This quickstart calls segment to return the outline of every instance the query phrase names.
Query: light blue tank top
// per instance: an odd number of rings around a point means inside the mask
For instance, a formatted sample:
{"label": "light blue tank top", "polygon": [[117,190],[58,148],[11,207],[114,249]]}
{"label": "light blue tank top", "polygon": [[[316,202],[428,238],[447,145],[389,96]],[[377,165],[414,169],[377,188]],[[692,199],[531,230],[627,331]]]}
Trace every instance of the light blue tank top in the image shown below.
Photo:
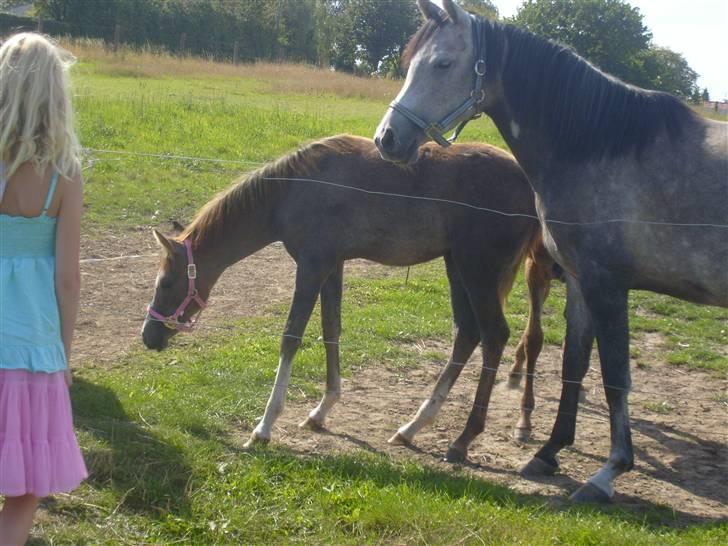
{"label": "light blue tank top", "polygon": [[[58,181],[58,172],[52,178],[42,213],[38,216],[30,218],[0,214],[0,369],[22,369],[34,372],[50,373],[64,370],[67,366],[60,328],[60,317],[55,289],[55,255],[56,219],[47,215]],[[0,187],[4,181],[0,176]]]}

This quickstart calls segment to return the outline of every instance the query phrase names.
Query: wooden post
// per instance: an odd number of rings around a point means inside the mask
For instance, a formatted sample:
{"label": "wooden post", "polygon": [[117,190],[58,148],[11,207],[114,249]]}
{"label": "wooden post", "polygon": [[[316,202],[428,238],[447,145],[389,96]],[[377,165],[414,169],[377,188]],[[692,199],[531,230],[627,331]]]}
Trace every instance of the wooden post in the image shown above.
{"label": "wooden post", "polygon": [[233,62],[236,66],[237,65],[239,61],[239,41],[235,39],[234,43],[233,56]]}
{"label": "wooden post", "polygon": [[180,36],[179,49],[179,55],[181,56],[185,56],[185,51],[186,45],[187,35],[184,31]]}
{"label": "wooden post", "polygon": [[121,28],[119,24],[115,24],[114,35],[114,42],[113,49],[114,53],[117,53],[118,49],[119,49]]}
{"label": "wooden post", "polygon": [[37,26],[37,32],[39,33],[43,33],[43,20],[41,16],[38,17]]}

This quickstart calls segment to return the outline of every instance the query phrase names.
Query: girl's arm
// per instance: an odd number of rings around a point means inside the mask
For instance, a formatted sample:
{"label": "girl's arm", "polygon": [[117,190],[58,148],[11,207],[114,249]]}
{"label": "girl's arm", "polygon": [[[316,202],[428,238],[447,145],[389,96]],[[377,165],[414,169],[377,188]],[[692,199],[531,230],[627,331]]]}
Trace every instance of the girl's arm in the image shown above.
{"label": "girl's arm", "polygon": [[75,176],[70,180],[62,180],[58,187],[62,187],[60,208],[58,214],[56,238],[56,260],[55,285],[61,321],[61,333],[67,359],[70,360],[72,340],[78,311],[80,292],[80,266],[79,262],[80,246],[80,233],[81,217],[83,209],[83,182],[80,174]]}

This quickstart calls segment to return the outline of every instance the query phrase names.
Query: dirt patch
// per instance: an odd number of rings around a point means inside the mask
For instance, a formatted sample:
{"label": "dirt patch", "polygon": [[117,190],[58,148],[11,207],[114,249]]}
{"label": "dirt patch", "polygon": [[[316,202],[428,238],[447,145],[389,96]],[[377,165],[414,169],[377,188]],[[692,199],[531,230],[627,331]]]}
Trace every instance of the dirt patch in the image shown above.
{"label": "dirt patch", "polygon": [[[663,342],[656,333],[635,342],[644,365],[632,367],[634,391],[630,398],[636,465],[634,470],[617,481],[616,503],[635,506],[668,505],[683,521],[728,519],[728,432],[726,428],[728,383],[706,373],[666,365],[652,355]],[[306,454],[326,454],[364,450],[378,451],[399,460],[413,459],[450,471],[453,467],[440,461],[449,444],[463,428],[477,383],[477,358],[469,363],[434,425],[422,431],[415,439],[416,448],[391,447],[386,440],[411,417],[433,385],[442,364],[429,359],[433,349],[447,351],[445,344],[424,342],[411,349],[423,355],[423,367],[409,370],[392,369],[386,362],[373,363],[344,380],[342,401],[330,412],[327,431],[316,433],[296,427],[317,401],[310,399],[289,404],[279,422],[273,440]],[[521,393],[496,386],[485,432],[471,446],[468,463],[458,469],[507,485],[519,492],[564,498],[603,464],[609,449],[609,427],[595,360],[587,377],[588,401],[581,406],[575,446],[561,453],[562,473],[537,483],[519,478],[518,469],[547,438],[556,411],[560,389],[560,349],[546,346],[538,365],[536,410],[533,417],[533,438],[526,446],[512,440],[512,429],[518,417]],[[109,365],[141,340],[139,334],[146,304],[150,300],[158,264],[157,249],[147,231],[87,240],[82,251],[83,258],[143,255],[139,258],[82,263],[83,291],[73,366]],[[227,270],[216,287],[203,322],[212,325],[224,318],[254,316],[272,304],[288,301],[293,291],[295,265],[280,244],[275,244]],[[404,276],[405,270],[357,261],[347,264],[345,276]],[[511,348],[504,357],[503,368],[513,362]],[[505,368],[498,375],[506,378]]]}

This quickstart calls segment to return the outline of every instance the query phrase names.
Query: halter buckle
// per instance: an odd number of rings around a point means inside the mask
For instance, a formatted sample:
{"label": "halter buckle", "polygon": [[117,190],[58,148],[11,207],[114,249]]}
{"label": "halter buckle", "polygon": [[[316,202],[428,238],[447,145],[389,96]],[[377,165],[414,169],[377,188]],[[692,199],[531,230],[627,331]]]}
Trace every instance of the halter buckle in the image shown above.
{"label": "halter buckle", "polygon": [[486,65],[485,60],[481,59],[480,59],[475,62],[474,67],[474,71],[478,77],[484,77],[486,72]]}
{"label": "halter buckle", "polygon": [[197,271],[196,266],[193,262],[192,264],[188,264],[187,269],[187,275],[188,279],[193,280],[197,278]]}

